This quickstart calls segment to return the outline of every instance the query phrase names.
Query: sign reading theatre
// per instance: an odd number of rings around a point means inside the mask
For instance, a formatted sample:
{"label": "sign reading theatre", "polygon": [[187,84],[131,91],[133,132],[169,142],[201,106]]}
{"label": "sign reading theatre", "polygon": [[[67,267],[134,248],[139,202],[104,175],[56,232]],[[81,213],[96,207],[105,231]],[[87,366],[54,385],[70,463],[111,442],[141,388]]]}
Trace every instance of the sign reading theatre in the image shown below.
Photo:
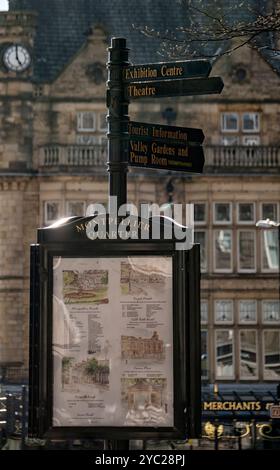
{"label": "sign reading theatre", "polygon": [[130,82],[126,89],[127,96],[129,99],[146,98],[158,98],[165,97],[186,96],[208,94],[221,93],[223,86],[223,82],[220,77],[212,77],[208,78],[198,78],[152,81]]}

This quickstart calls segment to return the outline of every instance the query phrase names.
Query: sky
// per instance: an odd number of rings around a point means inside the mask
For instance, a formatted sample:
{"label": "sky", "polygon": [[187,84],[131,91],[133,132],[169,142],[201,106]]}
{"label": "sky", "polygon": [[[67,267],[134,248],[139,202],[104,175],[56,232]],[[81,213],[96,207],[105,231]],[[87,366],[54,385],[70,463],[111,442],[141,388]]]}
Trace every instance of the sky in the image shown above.
{"label": "sky", "polygon": [[3,11],[8,10],[8,0],[0,0],[0,11]]}

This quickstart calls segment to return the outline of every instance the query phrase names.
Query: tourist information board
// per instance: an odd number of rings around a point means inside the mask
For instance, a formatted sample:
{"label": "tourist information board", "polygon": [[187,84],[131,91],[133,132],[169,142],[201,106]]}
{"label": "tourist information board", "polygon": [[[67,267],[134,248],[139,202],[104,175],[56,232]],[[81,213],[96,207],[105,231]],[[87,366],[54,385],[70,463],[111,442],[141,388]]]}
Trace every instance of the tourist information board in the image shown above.
{"label": "tourist information board", "polygon": [[131,121],[128,126],[130,136],[128,152],[128,162],[130,166],[144,167],[148,168],[201,173],[203,169],[204,161],[204,153],[201,144],[205,138],[201,129],[186,128],[180,127],[149,124]]}
{"label": "tourist information board", "polygon": [[[153,224],[158,224],[158,218],[145,220],[134,216],[129,223],[131,227],[143,228],[148,236],[143,240],[136,238],[120,238],[120,229],[110,238],[109,228],[115,215],[102,215],[99,226],[105,226],[105,238],[89,239],[87,229],[94,230],[97,216],[67,218],[52,226],[38,230],[38,244],[31,246],[30,338],[29,436],[56,439],[80,438],[129,439],[146,439],[155,437],[183,439],[187,432],[196,434],[194,412],[200,409],[199,367],[191,368],[194,358],[195,337],[199,337],[199,294],[192,300],[192,295],[199,290],[199,246],[183,251],[176,248],[176,238],[165,240],[163,226],[158,239],[152,239]],[[194,337],[189,341],[190,331]],[[188,379],[183,378],[187,370]]]}
{"label": "tourist information board", "polygon": [[210,62],[206,60],[188,60],[186,61],[179,61],[164,63],[144,64],[136,65],[124,68],[123,75],[123,80],[127,81],[160,80],[197,77],[208,77],[212,67]]}
{"label": "tourist information board", "polygon": [[220,93],[223,88],[223,80],[219,77],[212,77],[208,78],[173,79],[153,81],[140,81],[142,82],[131,81],[126,88],[126,94],[128,99],[149,98],[159,98],[166,97],[185,96],[198,95]]}

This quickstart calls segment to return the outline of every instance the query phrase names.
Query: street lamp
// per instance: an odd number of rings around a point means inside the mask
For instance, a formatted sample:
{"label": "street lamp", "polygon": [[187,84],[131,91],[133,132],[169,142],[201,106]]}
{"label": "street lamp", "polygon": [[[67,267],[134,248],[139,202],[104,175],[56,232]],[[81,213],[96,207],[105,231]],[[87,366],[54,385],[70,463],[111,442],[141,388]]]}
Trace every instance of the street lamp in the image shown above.
{"label": "street lamp", "polygon": [[266,220],[261,220],[257,221],[256,226],[256,227],[266,229],[271,229],[276,228],[280,226],[280,223],[278,223],[269,219],[264,219]]}

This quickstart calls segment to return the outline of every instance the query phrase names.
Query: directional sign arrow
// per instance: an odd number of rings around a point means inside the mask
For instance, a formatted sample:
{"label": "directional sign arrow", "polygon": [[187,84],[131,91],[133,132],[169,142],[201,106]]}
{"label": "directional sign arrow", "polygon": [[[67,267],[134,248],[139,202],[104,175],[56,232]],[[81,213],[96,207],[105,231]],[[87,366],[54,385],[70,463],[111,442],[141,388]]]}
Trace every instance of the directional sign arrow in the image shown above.
{"label": "directional sign arrow", "polygon": [[178,171],[201,173],[203,169],[204,161],[204,155],[202,147],[200,145],[204,139],[204,135],[201,129],[179,127],[145,123],[130,121],[128,125],[129,138],[128,145],[128,162],[131,166]]}
{"label": "directional sign arrow", "polygon": [[177,171],[181,171],[195,173],[202,173],[204,162],[204,154],[201,146],[191,146],[187,147],[186,145],[172,144],[155,141],[151,142],[129,141],[128,161],[129,165],[139,167]]}
{"label": "directional sign arrow", "polygon": [[141,122],[129,121],[128,128],[129,136],[130,140],[134,140],[136,141],[140,140],[147,141],[155,140],[173,143],[183,144],[187,145],[187,143],[191,142],[201,144],[204,139],[204,135],[202,130],[198,128],[187,128],[183,127],[152,124],[143,123]]}
{"label": "directional sign arrow", "polygon": [[197,77],[208,77],[211,71],[212,67],[211,63],[206,60],[191,60],[187,61],[180,61],[164,63],[144,64],[130,66],[125,68],[123,72],[123,79],[125,82],[134,81],[170,79],[188,78]]}
{"label": "directional sign arrow", "polygon": [[185,96],[205,94],[221,93],[224,85],[222,79],[219,77],[211,77],[209,78],[199,78],[183,79],[155,81],[131,82],[126,87],[127,98],[137,99],[140,98],[157,98],[164,97]]}

